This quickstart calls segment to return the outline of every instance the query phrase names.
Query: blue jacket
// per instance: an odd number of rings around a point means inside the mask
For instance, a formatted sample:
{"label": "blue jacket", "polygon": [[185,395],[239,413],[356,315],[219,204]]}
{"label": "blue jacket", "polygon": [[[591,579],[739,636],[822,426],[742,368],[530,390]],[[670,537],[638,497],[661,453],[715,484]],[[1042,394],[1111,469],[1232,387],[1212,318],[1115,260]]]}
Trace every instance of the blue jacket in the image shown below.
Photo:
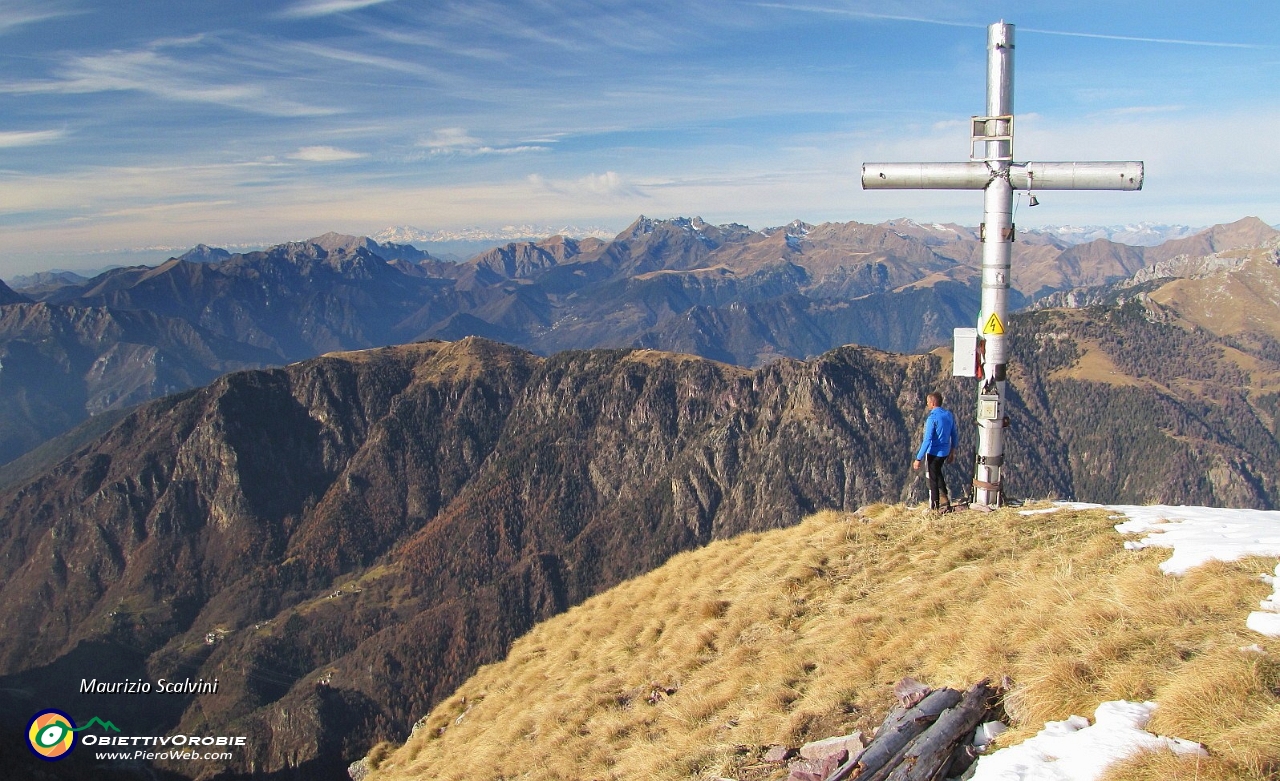
{"label": "blue jacket", "polygon": [[923,460],[926,454],[942,457],[948,456],[957,444],[956,422],[953,414],[949,411],[940,407],[935,407],[931,411],[926,420],[922,442],[915,456],[915,460]]}

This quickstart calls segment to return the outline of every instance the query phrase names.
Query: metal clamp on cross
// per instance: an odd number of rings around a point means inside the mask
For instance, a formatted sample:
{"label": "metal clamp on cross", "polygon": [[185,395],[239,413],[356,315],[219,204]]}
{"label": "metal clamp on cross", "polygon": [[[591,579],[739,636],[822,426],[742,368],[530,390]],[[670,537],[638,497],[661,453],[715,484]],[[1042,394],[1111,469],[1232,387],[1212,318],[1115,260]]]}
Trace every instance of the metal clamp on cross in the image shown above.
{"label": "metal clamp on cross", "polygon": [[[957,348],[965,331],[975,350],[981,340],[980,369],[956,370],[958,376],[979,376],[977,412],[979,439],[974,476],[974,507],[991,509],[1001,503],[1006,417],[1008,299],[1011,247],[1015,235],[1012,221],[1013,191],[1082,190],[1140,190],[1143,184],[1143,162],[1013,162],[1013,69],[1014,25],[1001,22],[988,27],[987,116],[972,118],[970,162],[908,163],[864,163],[861,180],[864,189],[943,189],[984,190],[984,204],[981,308],[976,329],[957,329]],[[984,151],[979,157],[973,154],[975,145]]]}

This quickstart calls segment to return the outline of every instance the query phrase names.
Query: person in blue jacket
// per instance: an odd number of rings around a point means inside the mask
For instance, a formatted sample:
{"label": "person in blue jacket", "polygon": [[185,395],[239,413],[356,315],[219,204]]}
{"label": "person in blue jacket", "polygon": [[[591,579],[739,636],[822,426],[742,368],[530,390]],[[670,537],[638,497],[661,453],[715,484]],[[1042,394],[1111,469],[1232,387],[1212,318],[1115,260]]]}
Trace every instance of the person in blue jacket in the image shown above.
{"label": "person in blue jacket", "polygon": [[915,456],[912,469],[919,469],[922,459],[926,466],[926,475],[929,488],[930,509],[948,513],[950,505],[942,467],[945,462],[953,459],[957,441],[957,433],[954,415],[943,407],[941,393],[932,392],[927,395],[928,414],[925,423],[922,442]]}

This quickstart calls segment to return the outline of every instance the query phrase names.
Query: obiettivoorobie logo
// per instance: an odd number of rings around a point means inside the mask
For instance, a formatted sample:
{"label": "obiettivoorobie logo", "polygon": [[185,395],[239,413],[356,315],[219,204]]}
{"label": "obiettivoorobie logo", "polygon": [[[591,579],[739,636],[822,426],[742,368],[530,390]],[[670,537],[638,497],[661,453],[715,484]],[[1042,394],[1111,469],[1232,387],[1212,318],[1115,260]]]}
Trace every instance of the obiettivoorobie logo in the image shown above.
{"label": "obiettivoorobie logo", "polygon": [[95,717],[82,727],[77,727],[69,715],[56,709],[46,709],[34,715],[29,723],[27,734],[29,748],[40,758],[47,761],[55,761],[61,759],[70,753],[76,743],[76,734],[96,724],[108,731],[121,732],[110,720],[105,722]]}

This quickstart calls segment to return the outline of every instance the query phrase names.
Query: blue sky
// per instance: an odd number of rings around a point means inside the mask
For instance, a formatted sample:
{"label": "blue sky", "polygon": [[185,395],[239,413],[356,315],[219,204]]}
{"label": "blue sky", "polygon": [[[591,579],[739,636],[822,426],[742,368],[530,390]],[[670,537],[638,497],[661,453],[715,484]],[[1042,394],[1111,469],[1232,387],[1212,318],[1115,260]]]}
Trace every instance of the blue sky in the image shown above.
{"label": "blue sky", "polygon": [[1002,18],[1016,24],[1016,157],[1025,160],[1140,159],[1148,165],[1142,193],[1054,193],[1017,218],[1020,226],[1148,221],[1205,225],[1251,214],[1279,223],[1280,11],[1272,2],[871,2],[819,0],[753,2],[306,0],[146,1],[0,0],[0,274],[53,265],[55,256],[103,249],[285,241],[333,230],[361,234],[398,224],[433,229],[525,223],[623,227],[637,216],[694,216],[764,227],[792,221],[980,221],[981,194],[862,192],[857,179],[862,161],[965,160],[969,116],[984,111],[985,25]]}

